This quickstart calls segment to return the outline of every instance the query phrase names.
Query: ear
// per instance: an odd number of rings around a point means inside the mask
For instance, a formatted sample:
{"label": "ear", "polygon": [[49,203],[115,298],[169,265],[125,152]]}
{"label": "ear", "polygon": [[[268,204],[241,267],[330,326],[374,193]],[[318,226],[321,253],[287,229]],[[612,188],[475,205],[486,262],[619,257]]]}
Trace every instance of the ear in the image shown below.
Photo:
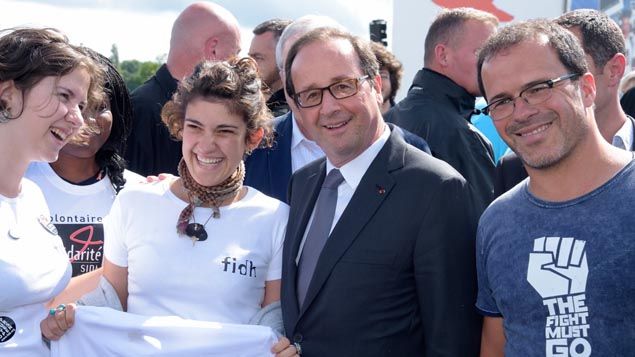
{"label": "ear", "polygon": [[609,88],[618,87],[624,74],[626,65],[626,60],[625,56],[621,53],[617,53],[607,62],[603,69],[603,72],[608,80]]}
{"label": "ear", "polygon": [[449,48],[444,44],[437,44],[434,49],[435,57],[436,61],[441,67],[445,67],[448,65],[449,57]]}
{"label": "ear", "polygon": [[205,42],[204,51],[204,55],[205,59],[210,60],[215,60],[217,59],[216,50],[219,40],[215,37],[209,37]]}
{"label": "ear", "polygon": [[596,96],[596,90],[595,81],[591,73],[587,72],[587,73],[583,74],[580,80],[580,87],[582,99],[585,107],[592,107]]}
{"label": "ear", "polygon": [[18,100],[20,96],[18,95],[20,91],[15,87],[15,81],[11,80],[0,82],[0,109],[10,109],[17,106],[15,101]]}
{"label": "ear", "polygon": [[372,80],[372,86],[375,92],[374,95],[375,95],[379,105],[381,106],[383,103],[382,90],[382,82],[381,75],[377,74]]}
{"label": "ear", "polygon": [[247,142],[247,151],[250,152],[257,148],[263,138],[264,134],[264,129],[262,128],[258,128],[257,130],[251,133],[248,133]]}

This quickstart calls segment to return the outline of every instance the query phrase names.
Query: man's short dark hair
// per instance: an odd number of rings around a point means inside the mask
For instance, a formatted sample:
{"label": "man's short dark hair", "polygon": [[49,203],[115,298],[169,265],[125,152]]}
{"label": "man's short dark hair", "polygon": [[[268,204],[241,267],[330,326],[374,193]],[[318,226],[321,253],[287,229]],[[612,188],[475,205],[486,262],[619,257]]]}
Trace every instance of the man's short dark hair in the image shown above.
{"label": "man's short dark hair", "polygon": [[444,9],[438,14],[429,28],[425,40],[424,66],[430,66],[434,57],[436,44],[451,44],[455,39],[462,35],[461,31],[464,23],[470,20],[486,23],[491,23],[498,27],[499,22],[497,17],[487,12],[471,8],[457,8],[453,9]]}
{"label": "man's short dark hair", "polygon": [[288,53],[285,65],[286,89],[289,96],[293,98],[296,93],[292,78],[291,69],[292,64],[300,50],[310,44],[320,41],[325,41],[333,39],[343,39],[348,41],[352,46],[359,59],[359,64],[362,71],[365,75],[368,75],[371,80],[379,74],[379,65],[368,41],[341,30],[333,28],[319,28],[308,33],[301,37],[293,44]]}
{"label": "man's short dark hair", "polygon": [[592,58],[595,66],[599,71],[603,68],[609,60],[618,53],[626,54],[624,37],[618,24],[602,12],[590,9],[580,9],[568,12],[555,19],[556,23],[568,29],[579,30],[582,38],[582,45],[584,52]]}
{"label": "man's short dark hair", "polygon": [[384,69],[388,71],[390,75],[391,92],[389,94],[389,99],[392,105],[393,104],[398,90],[400,86],[401,79],[403,74],[403,67],[401,63],[392,52],[389,51],[383,44],[376,42],[371,42],[371,47],[375,55],[379,65],[380,70]]}
{"label": "man's short dark hair", "polygon": [[259,35],[263,34],[267,32],[272,32],[277,42],[280,37],[282,33],[287,26],[293,22],[290,20],[276,19],[272,19],[264,22],[256,26],[252,31],[254,35]]}
{"label": "man's short dark hair", "polygon": [[[482,68],[484,62],[496,56],[505,50],[516,46],[527,41],[539,39],[545,37],[550,47],[555,50],[560,61],[569,72],[583,74],[589,71],[586,61],[585,54],[577,38],[569,31],[552,21],[546,20],[531,20],[516,23],[505,27],[496,34],[489,38],[485,44],[479,52],[478,59],[478,81],[481,92],[487,100],[487,97],[482,78]],[[518,70],[523,71],[520,67]]]}

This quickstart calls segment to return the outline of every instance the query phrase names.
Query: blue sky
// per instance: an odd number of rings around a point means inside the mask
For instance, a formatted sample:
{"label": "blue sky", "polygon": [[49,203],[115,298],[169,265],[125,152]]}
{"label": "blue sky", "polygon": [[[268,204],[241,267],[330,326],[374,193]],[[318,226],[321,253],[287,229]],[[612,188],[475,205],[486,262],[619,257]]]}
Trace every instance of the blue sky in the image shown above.
{"label": "blue sky", "polygon": [[[106,55],[110,55],[110,49],[113,43],[117,44],[121,60],[130,59],[153,60],[167,52],[170,32],[172,23],[180,11],[194,1],[172,0],[22,0],[0,0],[3,15],[0,24],[0,28],[29,25],[55,27],[65,32],[73,43],[82,43]],[[312,1],[290,0],[215,0],[235,15],[241,24],[244,54],[248,48],[251,37],[251,29],[261,22],[274,17],[293,19],[308,14],[317,14],[331,16],[354,33],[364,37],[368,36],[368,24],[371,20],[379,18],[392,21],[392,0],[326,0]]]}

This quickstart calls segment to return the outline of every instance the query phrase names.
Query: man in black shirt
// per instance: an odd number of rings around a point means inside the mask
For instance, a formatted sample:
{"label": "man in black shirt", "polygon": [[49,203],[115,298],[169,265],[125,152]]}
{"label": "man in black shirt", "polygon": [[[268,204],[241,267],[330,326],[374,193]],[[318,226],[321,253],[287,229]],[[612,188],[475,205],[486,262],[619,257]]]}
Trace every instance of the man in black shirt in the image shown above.
{"label": "man in black shirt", "polygon": [[240,50],[240,34],[237,20],[228,10],[209,2],[199,2],[188,6],[178,17],[173,25],[167,63],[161,66],[154,76],[131,93],[134,118],[125,156],[129,169],[144,176],[166,173],[177,174],[177,167],[182,155],[180,141],[173,141],[160,116],[162,107],[172,96],[180,79],[190,75],[196,64],[203,60],[210,59],[223,60],[238,54]]}

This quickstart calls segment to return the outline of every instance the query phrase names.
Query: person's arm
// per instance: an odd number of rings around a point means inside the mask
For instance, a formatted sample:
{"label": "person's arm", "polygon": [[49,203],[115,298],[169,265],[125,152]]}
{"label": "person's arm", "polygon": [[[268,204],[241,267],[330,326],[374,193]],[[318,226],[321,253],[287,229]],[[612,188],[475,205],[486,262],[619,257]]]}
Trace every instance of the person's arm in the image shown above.
{"label": "person's arm", "polygon": [[264,307],[272,303],[280,300],[281,296],[280,289],[281,291],[281,281],[279,278],[278,280],[268,281],[265,282],[265,292],[263,300],[261,307],[265,308]]}
{"label": "person's arm", "polygon": [[476,277],[475,248],[476,218],[474,205],[467,183],[458,178],[445,181],[434,188],[434,195],[427,198],[430,202],[424,212],[421,225],[414,251],[414,265],[415,279],[424,335],[424,350],[422,354],[429,357],[436,356],[475,356],[479,353],[481,334],[482,319],[474,307],[477,289]]}
{"label": "person's arm", "polygon": [[480,357],[504,357],[504,348],[506,340],[504,335],[503,318],[497,317],[485,317],[483,323],[481,344]]}
{"label": "person's arm", "polygon": [[121,267],[109,261],[108,259],[104,258],[103,263],[103,275],[114,288],[120,301],[124,311],[127,311],[128,285],[128,267]]}
{"label": "person's arm", "polygon": [[99,268],[88,273],[72,278],[70,282],[64,290],[53,299],[47,303],[47,308],[53,308],[61,304],[67,304],[76,302],[80,297],[92,291],[97,287],[104,268]]}

